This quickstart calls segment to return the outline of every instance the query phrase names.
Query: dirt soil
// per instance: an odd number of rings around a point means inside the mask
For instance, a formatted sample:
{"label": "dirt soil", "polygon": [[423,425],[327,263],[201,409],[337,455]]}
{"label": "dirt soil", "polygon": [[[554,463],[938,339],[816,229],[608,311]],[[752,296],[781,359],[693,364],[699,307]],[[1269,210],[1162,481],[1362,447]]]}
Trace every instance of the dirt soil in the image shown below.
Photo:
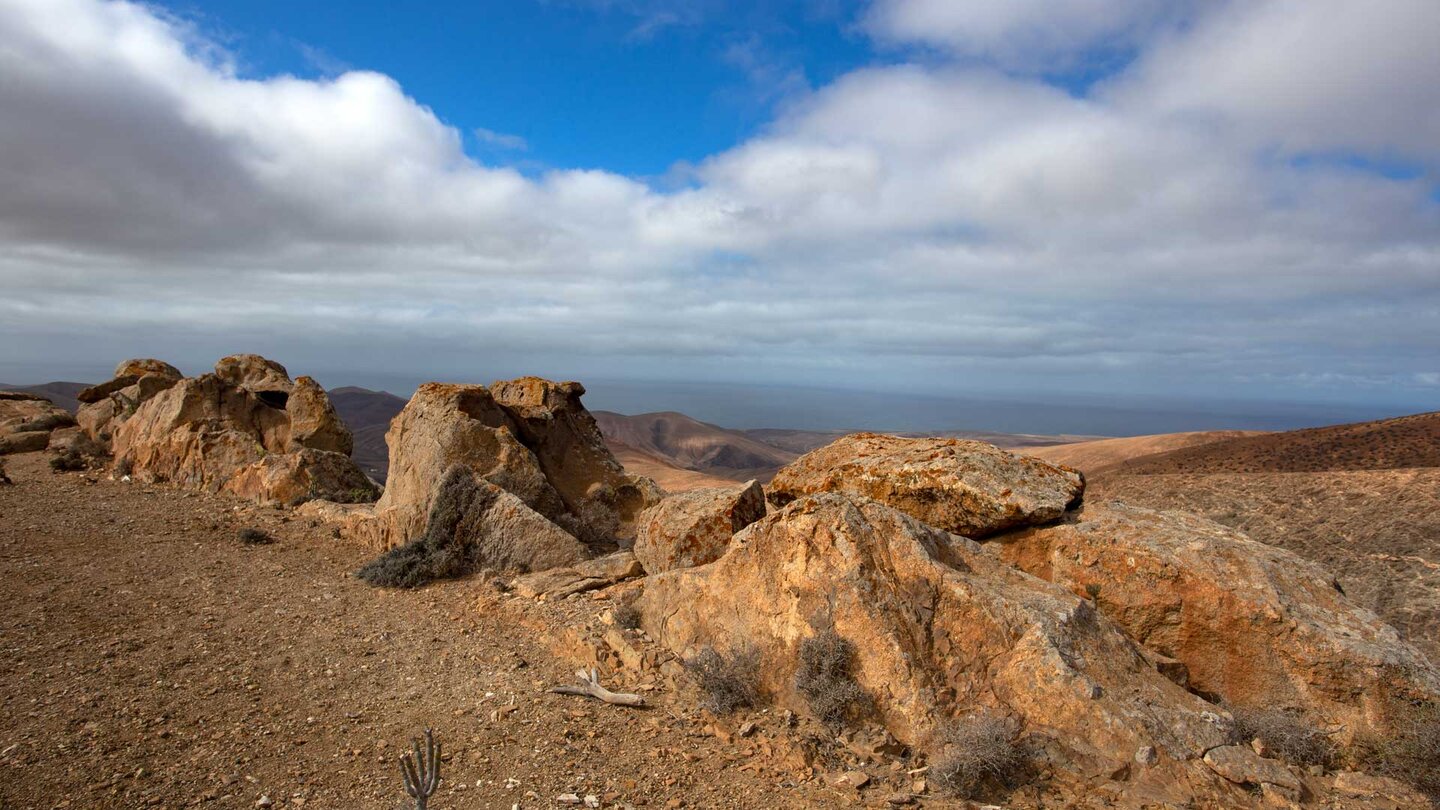
{"label": "dirt soil", "polygon": [[[396,758],[423,728],[432,725],[447,754],[432,809],[558,807],[561,795],[594,796],[606,807],[794,807],[885,806],[885,797],[911,778],[894,763],[863,792],[837,787],[770,754],[772,741],[784,735],[779,717],[759,711],[716,720],[693,708],[696,699],[634,674],[606,686],[646,694],[654,708],[639,711],[548,693],[545,687],[573,680],[574,665],[553,652],[539,626],[604,606],[588,596],[551,606],[508,595],[475,578],[411,591],[379,591],[349,576],[370,554],[335,539],[323,525],[227,498],[108,480],[100,473],[52,474],[40,453],[6,459],[13,486],[0,486],[0,582],[9,605],[0,617],[0,808],[238,807],[405,808]],[[249,526],[270,533],[272,545],[244,545],[237,534]],[[758,727],[746,737],[731,732],[747,720]]]}

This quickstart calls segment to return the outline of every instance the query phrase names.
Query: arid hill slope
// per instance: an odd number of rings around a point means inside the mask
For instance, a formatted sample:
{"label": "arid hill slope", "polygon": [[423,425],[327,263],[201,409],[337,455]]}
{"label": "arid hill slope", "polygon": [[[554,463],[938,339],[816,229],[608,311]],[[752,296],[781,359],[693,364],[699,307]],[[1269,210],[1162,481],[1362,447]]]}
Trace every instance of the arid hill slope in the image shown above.
{"label": "arid hill slope", "polygon": [[682,492],[705,487],[732,486],[736,483],[732,480],[709,475],[702,472],[680,468],[663,458],[643,452],[617,441],[606,439],[606,445],[628,472],[650,478],[668,492]]}
{"label": "arid hill slope", "polygon": [[0,383],[0,390],[10,390],[31,393],[43,396],[59,407],[73,414],[77,411],[79,405],[76,394],[88,387],[88,383],[57,381],[42,384],[23,386],[14,386]]}
{"label": "arid hill slope", "polygon": [[1135,458],[1124,465],[1125,474],[1212,473],[1266,473],[1396,469],[1440,466],[1440,411],[1383,420],[1250,436],[1175,450],[1148,457]]}
{"label": "arid hill slope", "polygon": [[699,471],[721,478],[743,481],[752,478],[767,482],[777,469],[793,460],[798,454],[754,439],[742,432],[719,427],[676,412],[661,412],[630,416],[604,411],[594,411],[593,415],[606,438],[647,454],[663,459],[677,467]]}
{"label": "arid hill slope", "polygon": [[384,438],[390,422],[405,406],[406,400],[388,392],[350,386],[337,388],[328,392],[331,401],[337,412],[352,432],[354,439],[352,457],[367,474],[384,483],[388,472],[388,449]]}
{"label": "arid hill slope", "polygon": [[1242,530],[1255,539],[1296,552],[1322,564],[1335,574],[1348,594],[1393,625],[1434,660],[1440,660],[1440,413],[1427,413],[1387,420],[1248,436],[1175,449],[1116,463],[1091,472],[1090,497],[1115,499],[1152,508],[1193,512]]}
{"label": "arid hill slope", "polygon": [[1012,450],[1077,469],[1087,474],[1094,474],[1105,468],[1140,457],[1227,440],[1261,434],[1251,431],[1198,431],[1189,432],[1091,440],[1043,446],[1009,446]]}

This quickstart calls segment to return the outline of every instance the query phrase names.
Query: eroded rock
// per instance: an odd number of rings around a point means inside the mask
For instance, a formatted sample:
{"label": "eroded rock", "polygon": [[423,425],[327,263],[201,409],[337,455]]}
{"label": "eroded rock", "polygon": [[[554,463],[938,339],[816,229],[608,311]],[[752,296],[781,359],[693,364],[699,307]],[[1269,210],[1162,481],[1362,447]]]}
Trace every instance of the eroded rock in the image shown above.
{"label": "eroded rock", "polygon": [[729,545],[732,535],[765,515],[766,504],[762,487],[754,480],[737,486],[698,489],[670,495],[641,514],[633,551],[647,572],[654,573],[706,564],[719,558]]}
{"label": "eroded rock", "polygon": [[907,438],[860,432],[806,454],[779,471],[767,488],[771,502],[780,506],[800,496],[821,492],[842,492],[874,499],[942,530],[978,539],[1007,529],[1053,522],[1079,502],[1085,488],[1081,473],[1036,459],[1012,454],[984,442],[941,438]]}
{"label": "eroded rock", "polygon": [[1319,728],[1343,729],[1339,740],[1388,721],[1388,705],[1394,698],[1440,700],[1440,675],[1427,659],[1372,613],[1354,604],[1338,590],[1330,573],[1288,551],[1250,540],[1243,534],[1200,517],[1115,504],[1089,504],[1071,523],[1009,534],[985,545],[987,549],[1023,570],[1087,596],[1093,592],[1099,609],[1145,647],[1183,663],[1187,685],[1237,707],[1298,710]]}

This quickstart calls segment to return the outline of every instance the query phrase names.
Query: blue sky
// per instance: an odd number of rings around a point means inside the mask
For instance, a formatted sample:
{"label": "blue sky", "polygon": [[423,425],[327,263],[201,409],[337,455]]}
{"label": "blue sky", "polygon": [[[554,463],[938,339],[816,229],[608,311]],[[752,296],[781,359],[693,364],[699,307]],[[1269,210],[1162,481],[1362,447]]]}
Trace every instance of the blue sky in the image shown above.
{"label": "blue sky", "polygon": [[0,0],[0,341],[0,381],[101,375],[125,356],[156,356],[194,370],[236,351],[256,351],[335,384],[381,378],[485,380],[528,373],[572,379],[766,386],[1067,403],[1098,395],[1121,401],[1340,402],[1395,411],[1429,409],[1440,397],[1440,198],[1440,5],[1431,0],[1220,0],[875,0],[778,4],[667,0],[363,3],[76,0]]}
{"label": "blue sky", "polygon": [[[168,4],[174,12],[192,21],[238,54],[242,70],[249,75],[288,73],[315,79],[359,68],[387,73],[466,136],[466,149],[478,159],[535,170],[546,167],[601,168],[632,175],[663,175],[676,162],[695,162],[742,141],[771,119],[773,107],[812,85],[822,85],[861,65],[897,59],[895,54],[878,55],[870,40],[854,27],[861,5],[841,2],[690,2],[685,4],[524,0],[398,4],[373,0],[346,3],[342,12],[329,3],[270,0],[216,0]],[[499,137],[488,139],[474,135],[482,128]]]}

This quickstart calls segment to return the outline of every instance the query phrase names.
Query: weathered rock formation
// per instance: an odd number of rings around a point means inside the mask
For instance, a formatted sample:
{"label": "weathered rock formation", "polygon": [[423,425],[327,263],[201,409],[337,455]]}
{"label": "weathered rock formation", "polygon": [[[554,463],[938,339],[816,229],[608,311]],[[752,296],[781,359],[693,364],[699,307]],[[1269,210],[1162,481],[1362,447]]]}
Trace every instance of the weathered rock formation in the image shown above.
{"label": "weathered rock formation", "polygon": [[858,647],[856,678],[891,731],[904,742],[920,745],[949,721],[983,708],[1016,716],[1031,731],[1049,736],[1066,758],[1082,767],[1128,762],[1144,746],[1154,746],[1167,761],[1195,760],[1226,739],[1217,709],[1160,675],[1116,626],[1070,592],[1008,566],[971,541],[942,532],[878,502],[833,492],[802,498],[735,535],[727,552],[712,564],[648,576],[640,603],[648,633],[687,657],[706,647],[726,651],[749,647],[760,650],[762,689],[803,712],[804,702],[792,687],[800,641],[829,626]]}
{"label": "weathered rock formation", "polygon": [[[251,354],[225,358],[217,366],[221,373],[182,378],[147,396],[130,414],[114,413],[103,424],[113,429],[113,456],[139,480],[168,482],[211,491],[228,491],[268,503],[290,503],[317,498],[342,501],[374,498],[375,487],[339,448],[349,451],[349,434],[318,386],[306,378],[291,383],[282,365]],[[145,392],[146,380],[164,375],[143,375],[132,385]],[[132,386],[114,390],[105,399],[112,402]]]}
{"label": "weathered rock formation", "polygon": [[652,574],[675,569],[703,565],[719,558],[726,550],[734,534],[765,515],[766,504],[762,487],[754,480],[737,486],[698,489],[670,495],[641,514],[633,551],[647,572]]}
{"label": "weathered rock formation", "polygon": [[371,514],[355,513],[346,518],[345,533],[380,549],[402,545],[423,535],[443,478],[456,464],[510,493],[532,510],[592,548],[628,544],[639,512],[659,499],[658,489],[647,479],[628,476],[607,450],[592,419],[579,402],[584,389],[577,383],[555,383],[534,377],[490,386],[428,383],[420,387],[402,412],[393,421],[386,436],[391,458],[386,490]]}
{"label": "weathered rock formation", "polygon": [[155,359],[141,358],[124,361],[118,365],[111,380],[85,389],[77,394],[77,400],[81,403],[77,415],[78,425],[93,439],[106,445],[111,442],[116,428],[133,414],[141,404],[180,381],[184,377],[179,370],[167,363]]}
{"label": "weathered rock formation", "polygon": [[65,429],[75,424],[75,418],[42,396],[22,392],[0,391],[0,455],[45,450],[50,444],[52,433],[58,429]]}
{"label": "weathered rock formation", "polygon": [[780,470],[767,488],[769,500],[779,507],[800,496],[821,492],[842,492],[874,499],[902,511],[936,528],[975,539],[1018,527],[1037,525],[1056,520],[1081,500],[1085,480],[1077,471],[1009,453],[985,442],[937,438],[907,438],[865,433],[847,436],[807,454]]}
{"label": "weathered rock formation", "polygon": [[1020,569],[1084,595],[1093,591],[1099,610],[1147,648],[1184,663],[1191,688],[1237,707],[1300,711],[1319,727],[1337,729],[1337,739],[1347,739],[1358,731],[1386,727],[1396,698],[1440,700],[1440,673],[1393,629],[1343,595],[1330,574],[1293,553],[1250,540],[1241,533],[1199,517],[1176,512],[1159,512],[1120,504],[1089,505],[1067,524],[1013,533],[986,544],[986,548]]}

